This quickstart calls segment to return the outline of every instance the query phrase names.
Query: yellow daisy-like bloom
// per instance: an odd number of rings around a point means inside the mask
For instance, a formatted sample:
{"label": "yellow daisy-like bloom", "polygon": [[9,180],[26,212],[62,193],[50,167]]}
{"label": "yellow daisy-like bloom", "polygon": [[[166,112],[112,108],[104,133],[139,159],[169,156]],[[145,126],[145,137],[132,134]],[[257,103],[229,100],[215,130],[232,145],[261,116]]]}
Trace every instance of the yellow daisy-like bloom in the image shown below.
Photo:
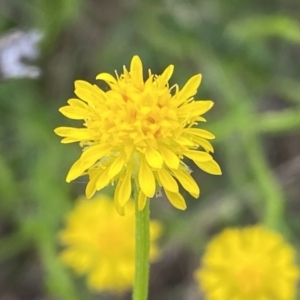
{"label": "yellow daisy-like bloom", "polygon": [[242,229],[226,229],[218,235],[208,244],[206,253],[204,255],[201,268],[196,271],[195,276],[198,281],[201,290],[203,290],[207,300],[290,300],[294,299],[299,275],[299,270],[295,262],[295,252],[293,248],[285,242],[280,234],[268,230],[259,226],[255,226]]}
{"label": "yellow daisy-like bloom", "polygon": [[220,168],[209,153],[214,151],[208,139],[213,139],[214,135],[204,129],[192,127],[205,119],[201,116],[213,106],[213,101],[195,101],[193,97],[196,93],[201,81],[201,75],[196,75],[189,79],[181,90],[176,84],[170,88],[168,82],[173,72],[173,65],[168,66],[161,75],[153,75],[149,69],[148,79],[144,82],[142,62],[138,56],[134,56],[131,63],[129,72],[124,65],[122,75],[114,77],[107,73],[101,73],[95,78],[105,81],[111,89],[106,92],[97,86],[81,80],[75,82],[75,94],[81,99],[70,99],[67,106],[62,107],[59,111],[68,118],[73,119],[84,120],[84,128],[60,127],[55,130],[56,134],[63,137],[62,143],[80,142],[83,149],[83,153],[70,169],[66,180],[69,182],[84,174],[88,174],[90,179],[86,188],[86,197],[91,198],[95,192],[102,189],[110,183],[116,183],[114,198],[116,206],[120,213],[132,194],[132,178],[139,192],[138,199],[140,211],[144,208],[147,198],[152,198],[159,187],[163,187],[168,199],[176,208],[184,210],[186,206],[185,201],[179,191],[178,181],[193,197],[198,198],[200,193],[199,187],[190,174],[190,170],[183,162],[184,157],[193,160],[197,166],[206,172],[217,175],[222,173]]}
{"label": "yellow daisy-like bloom", "polygon": [[[89,287],[94,290],[101,291],[121,292],[131,287],[134,279],[135,253],[135,222],[134,205],[131,201],[126,205],[126,216],[120,216],[116,210],[113,201],[106,196],[100,195],[91,200],[81,198],[72,212],[67,216],[65,229],[60,232],[60,239],[65,248],[60,255],[61,261],[66,265],[72,268],[78,274],[88,274],[87,282]],[[150,260],[157,258],[158,252],[156,241],[160,235],[161,229],[161,223],[153,220],[150,223]]]}

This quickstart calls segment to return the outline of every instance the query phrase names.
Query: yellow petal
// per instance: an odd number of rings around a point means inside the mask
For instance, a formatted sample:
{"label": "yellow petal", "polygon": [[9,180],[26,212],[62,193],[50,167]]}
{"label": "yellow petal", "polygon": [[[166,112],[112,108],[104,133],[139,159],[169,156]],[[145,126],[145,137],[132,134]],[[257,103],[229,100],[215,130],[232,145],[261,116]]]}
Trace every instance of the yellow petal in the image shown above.
{"label": "yellow petal", "polygon": [[212,152],[213,154],[214,150],[214,149],[210,142],[203,138],[197,136],[193,136],[192,138],[193,142],[194,142],[200,146],[207,152]]}
{"label": "yellow petal", "polygon": [[194,198],[198,198],[200,194],[200,190],[199,187],[195,181],[190,174],[186,171],[178,169],[179,170],[172,170],[172,171],[174,175],[186,191],[190,193]]}
{"label": "yellow petal", "polygon": [[89,199],[94,195],[97,189],[96,186],[96,184],[99,178],[102,173],[99,169],[99,172],[94,172],[94,174],[89,176],[91,177],[90,178],[86,187],[85,194],[86,194],[86,198]]}
{"label": "yellow petal", "polygon": [[75,89],[79,89],[92,90],[93,85],[86,81],[82,80],[77,80],[74,82],[75,88]]}
{"label": "yellow petal", "polygon": [[159,82],[160,88],[165,87],[172,75],[174,70],[174,65],[169,65],[159,77]]}
{"label": "yellow petal", "polygon": [[167,172],[164,168],[162,169],[157,171],[157,174],[160,181],[165,190],[167,190],[174,193],[178,193],[179,190],[178,185],[176,181],[168,171]]}
{"label": "yellow petal", "polygon": [[183,137],[185,136],[181,136],[178,138],[174,138],[175,141],[179,144],[184,146],[191,147],[195,146],[195,143],[189,138]]}
{"label": "yellow petal", "polygon": [[207,139],[213,139],[216,137],[213,134],[206,130],[197,128],[189,128],[184,130],[189,134],[197,135],[197,136]]}
{"label": "yellow petal", "polygon": [[56,134],[60,136],[65,137],[79,141],[85,140],[89,140],[93,137],[91,137],[91,133],[89,129],[82,128],[64,127],[59,127],[54,130],[54,131]]}
{"label": "yellow petal", "polygon": [[68,183],[73,180],[80,176],[90,167],[95,163],[93,162],[87,161],[83,161],[79,159],[72,165],[67,175],[66,180]]}
{"label": "yellow petal", "polygon": [[195,100],[197,101],[193,102],[193,107],[192,114],[193,116],[197,116],[201,115],[205,113],[213,107],[214,103],[213,101],[209,100]]}
{"label": "yellow petal", "polygon": [[167,190],[165,190],[166,195],[168,199],[174,207],[181,210],[185,210],[186,208],[186,204],[184,199],[180,193],[173,193]]}
{"label": "yellow petal", "polygon": [[69,138],[65,138],[61,140],[62,145],[63,144],[65,144],[77,142],[79,141],[77,139]]}
{"label": "yellow petal", "polygon": [[109,155],[112,148],[113,147],[106,144],[96,144],[89,147],[82,153],[81,158],[83,160],[95,161],[100,159],[104,156],[108,156]]}
{"label": "yellow petal", "polygon": [[81,80],[76,80],[75,83],[75,93],[78,97],[86,102],[93,102],[94,97],[93,96],[93,85],[85,81]]}
{"label": "yellow petal", "polygon": [[71,127],[59,127],[54,129],[55,134],[59,135],[57,136],[67,137],[70,131],[71,130],[75,129]]}
{"label": "yellow petal", "polygon": [[142,211],[144,208],[146,204],[147,198],[147,197],[140,189],[138,197],[138,207],[139,211]]}
{"label": "yellow petal", "polygon": [[88,118],[88,117],[90,113],[89,111],[81,108],[68,106],[63,106],[65,107],[61,107],[59,110],[62,114],[70,119],[72,119],[79,120]]}
{"label": "yellow petal", "polygon": [[117,199],[115,195],[114,198],[114,204],[117,211],[121,216],[124,216],[125,214],[125,206],[121,207],[117,201]]}
{"label": "yellow petal", "polygon": [[67,175],[66,181],[69,182],[73,180],[81,175],[89,168],[94,165],[97,161],[98,160],[103,157],[103,153],[104,155],[108,149],[109,152],[109,148],[105,145],[99,144],[101,145],[92,146],[85,150],[81,156],[80,159],[75,162],[70,169]]}
{"label": "yellow petal", "polygon": [[221,175],[222,173],[220,167],[216,161],[212,160],[203,162],[195,161],[194,161],[196,165],[204,171],[210,174],[217,175]]}
{"label": "yellow petal", "polygon": [[204,117],[200,116],[196,117],[195,116],[195,121],[200,122],[207,122],[207,121]]}
{"label": "yellow petal", "polygon": [[127,145],[129,144],[125,144],[123,150],[127,159],[128,158],[132,155],[133,148],[133,145],[131,144]]}
{"label": "yellow petal", "polygon": [[93,89],[92,94],[94,100],[95,100],[97,101],[92,103],[94,104],[98,104],[102,103],[105,104],[107,99],[106,93],[100,89],[97,85],[93,85]]}
{"label": "yellow petal", "polygon": [[140,165],[140,167],[138,177],[139,185],[142,191],[147,197],[152,198],[154,195],[156,186],[155,183],[155,179],[153,173],[151,169],[148,165],[146,161],[143,159],[142,158]]}
{"label": "yellow petal", "polygon": [[147,147],[145,153],[145,157],[149,165],[154,168],[159,169],[162,167],[163,162],[163,158],[161,154],[156,150],[151,147]]}
{"label": "yellow petal", "polygon": [[109,165],[109,170],[108,175],[111,179],[113,178],[120,172],[124,165],[125,160],[125,156],[122,154],[120,154],[117,158],[116,157],[110,166]]}
{"label": "yellow petal", "polygon": [[86,109],[88,108],[87,104],[85,104],[82,100],[76,99],[71,98],[71,100],[70,98],[67,102],[70,106],[78,108]]}
{"label": "yellow petal", "polygon": [[177,95],[177,104],[179,105],[196,94],[198,88],[201,82],[202,76],[201,74],[197,74],[189,79],[182,89],[181,89]]}
{"label": "yellow petal", "polygon": [[160,145],[159,148],[160,153],[162,156],[164,161],[169,168],[174,169],[178,169],[180,160],[179,159],[178,157],[173,151],[166,147]]}
{"label": "yellow petal", "polygon": [[109,184],[110,180],[109,175],[108,177],[108,173],[109,169],[107,168],[103,170],[98,178],[98,180],[96,182],[96,190],[98,191],[100,190]]}
{"label": "yellow petal", "polygon": [[143,76],[143,68],[142,63],[140,59],[136,54],[132,59],[131,61],[130,68],[130,74],[135,83],[139,86],[142,87],[144,83]]}
{"label": "yellow petal", "polygon": [[115,191],[115,195],[117,203],[122,207],[124,207],[131,195],[132,188],[131,187],[131,177],[132,171],[130,170],[129,169],[125,175],[126,176],[120,177]]}
{"label": "yellow petal", "polygon": [[199,116],[210,110],[214,103],[211,101],[196,101],[180,107],[179,106],[178,113],[178,117],[182,117],[186,116],[190,118],[194,116]]}
{"label": "yellow petal", "polygon": [[110,83],[114,83],[118,82],[116,80],[111,74],[107,73],[101,73],[97,75],[96,78],[98,80],[102,80],[108,83],[108,84]]}
{"label": "yellow petal", "polygon": [[211,155],[206,152],[197,150],[186,150],[188,151],[184,151],[183,154],[184,155],[194,161],[201,162],[208,161],[213,159]]}

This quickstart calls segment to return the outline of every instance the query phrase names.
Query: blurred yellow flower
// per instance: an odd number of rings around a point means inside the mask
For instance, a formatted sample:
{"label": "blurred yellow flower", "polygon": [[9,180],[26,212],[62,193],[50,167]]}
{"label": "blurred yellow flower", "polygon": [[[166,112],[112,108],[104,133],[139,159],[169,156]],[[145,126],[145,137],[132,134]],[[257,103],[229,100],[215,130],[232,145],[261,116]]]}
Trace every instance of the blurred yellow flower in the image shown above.
{"label": "blurred yellow flower", "polygon": [[[135,222],[134,205],[131,200],[126,207],[126,216],[119,216],[111,199],[104,195],[100,195],[91,200],[80,198],[74,210],[70,212],[66,219],[66,227],[61,231],[60,236],[61,242],[65,247],[60,256],[62,262],[73,269],[78,274],[88,274],[87,282],[89,287],[94,290],[101,291],[121,292],[131,287],[134,279],[135,261]],[[158,257],[158,249],[156,242],[161,232],[161,222],[151,220],[150,225],[150,259],[153,260]]]}
{"label": "blurred yellow flower", "polygon": [[214,138],[213,134],[203,129],[192,127],[205,119],[201,116],[213,106],[213,101],[195,101],[193,97],[196,93],[201,81],[201,74],[196,75],[189,79],[180,91],[177,85],[169,86],[168,82],[173,72],[173,65],[168,66],[161,75],[154,75],[148,70],[148,79],[144,82],[142,62],[138,56],[134,56],[131,63],[129,72],[124,65],[121,77],[116,74],[116,78],[107,73],[101,73],[95,78],[105,81],[111,89],[105,92],[97,86],[81,80],[75,82],[75,93],[80,99],[70,99],[67,105],[59,109],[62,114],[71,119],[84,120],[84,128],[60,127],[55,130],[56,134],[63,137],[62,143],[80,142],[83,149],[83,153],[70,169],[66,180],[69,182],[84,174],[88,174],[90,178],[86,188],[86,197],[91,198],[96,191],[100,190],[110,183],[117,182],[114,196],[116,208],[122,213],[122,209],[131,196],[132,190],[132,178],[139,192],[138,200],[140,211],[144,208],[147,198],[152,198],[159,187],[163,187],[168,199],[176,208],[184,210],[186,206],[185,200],[179,192],[178,181],[193,197],[198,198],[200,193],[199,187],[190,174],[190,169],[183,162],[183,156],[193,160],[197,166],[206,172],[217,175],[221,174],[220,168],[209,153],[214,149],[208,140]]}
{"label": "blurred yellow flower", "polygon": [[299,270],[295,262],[295,252],[293,248],[284,241],[280,234],[268,230],[259,226],[254,226],[241,229],[226,229],[218,235],[208,244],[206,252],[202,260],[202,266],[196,271],[195,276],[199,284],[205,295],[207,300],[290,300],[294,299],[299,275]]}

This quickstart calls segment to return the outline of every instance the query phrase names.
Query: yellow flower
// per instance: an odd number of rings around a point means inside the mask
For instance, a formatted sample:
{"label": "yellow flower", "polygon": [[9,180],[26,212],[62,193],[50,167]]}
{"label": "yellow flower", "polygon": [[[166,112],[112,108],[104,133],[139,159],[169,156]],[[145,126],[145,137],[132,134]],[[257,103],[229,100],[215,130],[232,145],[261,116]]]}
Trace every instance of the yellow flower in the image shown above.
{"label": "yellow flower", "polygon": [[[60,255],[62,262],[73,269],[76,273],[89,275],[87,281],[90,288],[100,291],[105,290],[115,292],[121,292],[131,287],[133,283],[134,276],[135,256],[135,224],[134,205],[131,200],[126,207],[126,216],[120,216],[116,210],[112,200],[106,196],[100,195],[91,200],[81,198],[74,210],[69,213],[66,220],[66,227],[60,234],[60,239],[65,248]],[[161,229],[161,222],[151,220],[150,225],[150,260],[157,258],[158,252],[156,241],[160,235]]]}
{"label": "yellow flower", "polygon": [[200,288],[203,290],[207,300],[292,300],[295,296],[297,281],[299,277],[299,270],[295,262],[295,252],[293,248],[285,242],[279,234],[268,230],[259,226],[254,226],[241,229],[226,229],[218,235],[208,244],[207,249],[202,261],[202,267],[196,271],[195,276],[198,281]]}
{"label": "yellow flower", "polygon": [[79,159],[73,164],[67,176],[67,183],[82,175],[89,174],[89,181],[86,188],[86,197],[91,198],[95,192],[102,189],[110,183],[117,183],[114,196],[115,204],[120,213],[132,194],[132,184],[135,184],[139,193],[138,198],[140,211],[144,208],[147,198],[152,198],[160,187],[163,187],[168,199],[176,208],[184,210],[186,206],[185,201],[179,191],[178,181],[193,197],[198,198],[200,193],[199,187],[190,174],[190,169],[183,162],[184,157],[193,160],[197,166],[206,172],[213,174],[221,174],[220,168],[209,153],[214,151],[209,140],[214,138],[213,134],[205,130],[193,126],[206,119],[201,116],[213,106],[213,101],[197,101],[193,98],[201,81],[201,74],[196,75],[189,79],[181,90],[176,84],[170,88],[168,82],[173,72],[173,65],[168,66],[161,75],[154,75],[148,70],[148,78],[144,82],[142,62],[138,56],[134,56],[131,63],[129,72],[124,65],[122,75],[114,77],[107,73],[101,73],[95,78],[105,81],[111,88],[106,92],[97,86],[81,80],[75,82],[75,93],[80,99],[70,99],[67,105],[59,109],[62,114],[71,119],[84,120],[84,128],[60,127],[55,130],[56,134],[63,137],[62,143],[80,142],[83,152]]}

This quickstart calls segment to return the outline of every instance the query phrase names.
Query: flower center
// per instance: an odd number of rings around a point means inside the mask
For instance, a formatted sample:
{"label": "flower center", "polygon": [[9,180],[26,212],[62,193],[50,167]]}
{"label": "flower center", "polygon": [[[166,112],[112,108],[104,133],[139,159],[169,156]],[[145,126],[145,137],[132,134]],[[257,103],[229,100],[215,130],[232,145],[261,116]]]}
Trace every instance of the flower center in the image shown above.
{"label": "flower center", "polygon": [[172,97],[168,87],[158,87],[156,83],[149,81],[147,85],[142,91],[138,91],[134,86],[130,85],[121,93],[121,97],[117,96],[119,87],[112,87],[111,95],[114,95],[107,104],[106,112],[104,114],[104,122],[103,131],[109,133],[118,144],[121,140],[126,143],[130,143],[136,147],[144,147],[156,140],[164,140],[165,144],[173,136],[173,132],[180,126],[176,112],[176,108],[171,100]]}
{"label": "flower center", "polygon": [[[134,240],[133,237],[129,239],[130,238],[128,233],[124,231],[124,228],[121,228],[112,224],[112,226],[108,228],[105,228],[101,229],[98,235],[98,246],[100,250],[103,254],[115,256],[124,253],[126,253],[131,250],[133,254],[134,248],[133,250],[134,246],[133,242],[132,243],[128,242],[128,239],[133,241]],[[127,248],[129,249],[123,249],[125,248],[123,247]]]}
{"label": "flower center", "polygon": [[260,290],[262,286],[262,274],[260,270],[256,267],[250,266],[245,266],[236,273],[236,277],[237,283],[240,289],[243,293],[247,295],[250,294],[260,291]]}

